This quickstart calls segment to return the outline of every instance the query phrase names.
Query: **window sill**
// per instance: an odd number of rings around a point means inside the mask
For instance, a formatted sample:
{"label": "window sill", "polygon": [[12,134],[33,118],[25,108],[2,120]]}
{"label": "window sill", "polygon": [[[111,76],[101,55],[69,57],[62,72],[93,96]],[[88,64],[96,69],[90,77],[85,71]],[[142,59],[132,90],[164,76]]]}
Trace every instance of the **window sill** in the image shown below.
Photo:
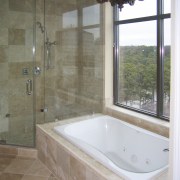
{"label": "window sill", "polygon": [[169,131],[170,123],[157,118],[153,117],[129,110],[113,105],[111,106],[106,106],[104,112],[106,114],[116,118],[120,119],[129,123],[145,129],[163,136],[168,137],[169,137]]}

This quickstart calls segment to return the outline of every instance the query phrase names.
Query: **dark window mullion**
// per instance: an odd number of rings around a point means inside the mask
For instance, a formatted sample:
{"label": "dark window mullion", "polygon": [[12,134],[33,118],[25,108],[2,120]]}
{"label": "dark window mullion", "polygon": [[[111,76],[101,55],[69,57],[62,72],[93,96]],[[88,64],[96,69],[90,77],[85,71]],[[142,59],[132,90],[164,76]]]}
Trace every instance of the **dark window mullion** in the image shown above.
{"label": "dark window mullion", "polygon": [[113,30],[114,30],[113,51],[114,60],[113,63],[113,97],[114,95],[113,100],[115,105],[116,104],[119,102],[119,97],[118,99],[119,95],[118,93],[119,91],[119,26],[114,23],[119,19],[119,10],[117,6],[115,6],[113,10],[114,10],[113,13],[114,25]]}
{"label": "dark window mullion", "polygon": [[[148,21],[157,20],[158,19],[157,15],[153,16],[150,16],[138,18],[132,19],[123,20],[117,21],[119,20],[115,21],[115,25],[126,24],[133,23],[144,22],[142,21],[147,22]],[[159,15],[159,18],[164,19],[170,18],[170,13],[168,14],[163,14]]]}
{"label": "dark window mullion", "polygon": [[164,18],[163,20],[160,16],[163,12],[163,0],[159,0],[158,2],[157,0],[157,13],[158,17],[157,24],[157,115],[158,117],[162,117],[163,115],[163,104],[164,84],[164,50]]}

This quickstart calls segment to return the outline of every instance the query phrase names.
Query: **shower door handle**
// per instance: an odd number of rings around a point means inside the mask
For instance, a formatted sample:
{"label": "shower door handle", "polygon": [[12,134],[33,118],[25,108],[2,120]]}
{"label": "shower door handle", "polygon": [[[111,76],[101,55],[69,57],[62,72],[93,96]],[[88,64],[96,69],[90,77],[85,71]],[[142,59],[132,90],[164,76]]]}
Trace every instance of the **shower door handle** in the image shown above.
{"label": "shower door handle", "polygon": [[32,93],[32,80],[28,79],[30,80],[27,80],[26,85],[26,93],[27,95],[31,95]]}

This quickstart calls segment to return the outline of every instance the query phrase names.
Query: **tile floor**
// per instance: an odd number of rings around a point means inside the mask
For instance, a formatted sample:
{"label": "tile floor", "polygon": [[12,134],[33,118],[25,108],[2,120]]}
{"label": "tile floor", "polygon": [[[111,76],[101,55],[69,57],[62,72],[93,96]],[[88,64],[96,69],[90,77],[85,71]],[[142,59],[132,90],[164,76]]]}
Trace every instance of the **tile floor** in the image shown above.
{"label": "tile floor", "polygon": [[21,157],[17,157],[13,155],[0,154],[0,180],[57,180],[49,170],[37,159],[25,158]]}

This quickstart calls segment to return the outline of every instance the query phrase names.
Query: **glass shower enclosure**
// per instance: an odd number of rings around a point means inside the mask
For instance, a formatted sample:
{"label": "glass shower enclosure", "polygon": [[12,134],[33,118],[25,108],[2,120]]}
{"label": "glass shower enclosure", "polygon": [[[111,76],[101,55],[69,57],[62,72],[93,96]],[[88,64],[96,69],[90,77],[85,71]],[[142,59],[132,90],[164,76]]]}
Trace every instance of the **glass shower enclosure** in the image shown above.
{"label": "glass shower enclosure", "polygon": [[33,71],[34,63],[34,29],[35,7],[35,0],[28,1],[8,0],[0,0],[0,68],[0,144],[8,144],[26,146],[34,146],[34,130],[35,126],[34,115],[34,95],[35,95],[33,90],[34,86],[34,75]]}
{"label": "glass shower enclosure", "polygon": [[46,123],[78,116],[89,115],[98,112],[102,112],[103,98],[103,64],[103,49],[104,45],[103,34],[103,17],[102,19],[103,8],[94,0],[83,1],[79,0],[0,0],[0,96],[0,144],[4,144],[17,145],[31,147],[35,147],[35,125],[38,123]]}

